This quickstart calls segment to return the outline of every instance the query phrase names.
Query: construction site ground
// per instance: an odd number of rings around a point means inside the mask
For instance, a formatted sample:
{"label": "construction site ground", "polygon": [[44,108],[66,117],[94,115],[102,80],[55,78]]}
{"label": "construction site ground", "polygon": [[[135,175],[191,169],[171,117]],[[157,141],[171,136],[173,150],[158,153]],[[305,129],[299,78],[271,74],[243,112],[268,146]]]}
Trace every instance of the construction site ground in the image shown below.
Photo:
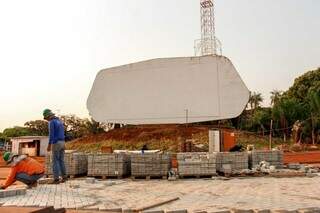
{"label": "construction site ground", "polygon": [[267,177],[251,178],[231,178],[230,180],[218,179],[185,179],[173,181],[163,180],[133,180],[129,179],[119,180],[98,180],[94,183],[87,183],[85,179],[79,179],[71,180],[63,184],[55,185],[40,185],[35,188],[27,190],[27,194],[18,196],[4,198],[0,198],[0,204],[4,207],[12,206],[19,207],[36,207],[53,206],[56,208],[64,207],[70,209],[117,211],[121,209],[126,211],[138,209],[164,201],[176,198],[180,199],[171,202],[148,210],[179,210],[186,209],[190,212],[197,212],[201,211],[214,212],[233,209],[255,209],[262,210],[266,209],[275,210],[295,210],[303,208],[320,207],[320,176],[310,178],[305,177],[285,178],[271,178]]}
{"label": "construction site ground", "polygon": [[[28,213],[41,210],[44,208],[30,207],[0,207],[0,212],[3,213],[18,213],[16,212],[23,213]],[[70,213],[97,213],[100,211],[84,210],[71,210],[69,209],[65,212]]]}
{"label": "construction site ground", "polygon": [[[162,180],[133,180],[129,179],[117,180],[98,180],[94,183],[86,183],[86,177],[70,180],[66,183],[58,185],[40,185],[36,188],[28,189],[26,195],[4,198],[0,198],[0,212],[27,212],[37,208],[48,206],[53,206],[57,208],[63,207],[68,208],[68,212],[110,210],[114,211],[125,210],[134,210],[173,199],[180,198],[172,202],[147,210],[179,210],[186,209],[191,212],[198,212],[202,211],[213,212],[235,209],[250,209],[293,210],[304,208],[320,206],[320,175],[312,178],[304,177],[281,178],[263,177],[248,177],[225,179],[220,178],[212,179],[182,179],[174,181]],[[82,151],[100,151],[102,146],[110,146],[114,149],[139,149],[146,143],[150,149],[158,149],[176,152],[180,149],[179,142],[188,139],[194,139],[195,151],[208,151],[208,127],[190,127],[170,125],[168,126],[147,126],[116,129],[108,132],[84,137],[67,143],[67,148]],[[320,163],[320,151],[302,152],[308,150],[300,150],[296,152],[285,150],[284,157],[284,163]],[[255,144],[262,149],[268,148],[267,139],[254,136],[241,132],[236,132],[236,142],[242,144]],[[0,157],[0,183],[4,181],[10,170]],[[12,187],[23,187],[23,183],[17,182]],[[38,161],[44,163],[44,157],[35,157]],[[276,140],[276,144],[281,146],[281,140]]]}

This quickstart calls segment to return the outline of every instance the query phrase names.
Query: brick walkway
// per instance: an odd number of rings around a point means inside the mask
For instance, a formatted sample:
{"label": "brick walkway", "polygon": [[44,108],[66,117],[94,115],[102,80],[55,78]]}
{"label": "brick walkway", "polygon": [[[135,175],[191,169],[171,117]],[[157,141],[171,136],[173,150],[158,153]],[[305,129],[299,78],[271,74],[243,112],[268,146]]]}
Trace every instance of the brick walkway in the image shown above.
{"label": "brick walkway", "polygon": [[55,208],[59,208],[63,207],[68,208],[81,208],[95,204],[95,200],[88,197],[89,196],[81,195],[78,191],[78,189],[74,189],[70,188],[68,184],[61,184],[57,185],[40,185],[36,188],[31,190],[27,190],[26,195],[10,197],[0,198],[0,203],[3,206],[16,206],[37,207],[54,206]]}
{"label": "brick walkway", "polygon": [[166,210],[187,209],[192,212],[204,210],[210,212],[228,210],[232,208],[243,209],[247,209],[296,210],[301,208],[316,207],[320,207],[320,177],[314,178],[260,178],[232,179],[227,181],[219,180],[212,180],[196,179],[172,181],[160,180],[144,181],[146,180],[133,181],[129,180],[99,181],[93,184],[87,183],[83,180],[72,180],[64,184],[56,185],[39,185],[36,189],[28,190],[26,195],[4,198],[0,198],[0,203],[4,206],[49,206],[71,208],[98,209],[103,210],[118,209],[134,209],[175,197],[179,197],[180,199],[169,204],[164,205],[152,210]]}

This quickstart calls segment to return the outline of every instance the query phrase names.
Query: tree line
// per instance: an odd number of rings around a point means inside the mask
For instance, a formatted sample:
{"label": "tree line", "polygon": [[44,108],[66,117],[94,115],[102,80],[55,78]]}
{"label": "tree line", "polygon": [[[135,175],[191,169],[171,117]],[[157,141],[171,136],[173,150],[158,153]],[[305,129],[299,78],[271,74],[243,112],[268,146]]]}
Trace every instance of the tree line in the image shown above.
{"label": "tree line", "polygon": [[[82,136],[90,134],[95,134],[103,132],[111,126],[107,125],[94,121],[96,120],[84,118],[86,119],[79,118],[75,115],[63,115],[59,117],[64,122],[65,129],[66,141],[70,140],[82,137]],[[6,128],[0,135],[0,141],[8,141],[11,137],[28,136],[48,136],[49,132],[48,131],[48,122],[44,120],[32,120],[34,121],[29,121],[24,124],[24,126],[17,126],[10,128]]]}
{"label": "tree line", "polygon": [[234,126],[239,129],[257,132],[262,135],[272,132],[273,136],[283,137],[284,141],[287,141],[290,136],[297,142],[305,142],[315,144],[319,142],[320,132],[320,68],[317,69],[310,71],[295,79],[294,84],[286,91],[275,90],[270,93],[270,98],[271,100],[270,107],[262,107],[261,104],[263,100],[262,94],[257,92],[251,92],[247,108],[237,119]]}

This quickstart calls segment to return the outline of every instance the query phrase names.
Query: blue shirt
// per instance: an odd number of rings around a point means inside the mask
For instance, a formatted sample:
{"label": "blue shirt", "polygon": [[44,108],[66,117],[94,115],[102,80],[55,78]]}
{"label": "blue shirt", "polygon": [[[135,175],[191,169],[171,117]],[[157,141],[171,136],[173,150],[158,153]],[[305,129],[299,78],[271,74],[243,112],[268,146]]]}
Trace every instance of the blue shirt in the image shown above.
{"label": "blue shirt", "polygon": [[65,139],[64,130],[64,126],[62,122],[57,118],[53,118],[53,119],[49,121],[49,144],[54,144],[58,142],[59,141],[64,141]]}

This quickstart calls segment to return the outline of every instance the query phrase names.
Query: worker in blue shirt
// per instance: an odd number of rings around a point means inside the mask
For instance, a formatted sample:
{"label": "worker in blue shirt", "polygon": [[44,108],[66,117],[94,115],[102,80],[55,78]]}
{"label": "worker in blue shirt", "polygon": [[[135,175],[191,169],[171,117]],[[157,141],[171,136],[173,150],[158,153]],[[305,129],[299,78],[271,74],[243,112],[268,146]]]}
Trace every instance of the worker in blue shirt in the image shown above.
{"label": "worker in blue shirt", "polygon": [[[50,109],[45,109],[43,112],[43,118],[49,122],[48,126],[49,128],[49,143],[47,149],[48,152],[52,151],[52,163],[53,173],[54,179],[53,184],[58,184],[61,182],[65,182],[67,179],[65,165],[64,161],[65,147],[65,143],[64,126],[62,122],[55,115]],[[60,181],[59,177],[62,177],[61,181]]]}

